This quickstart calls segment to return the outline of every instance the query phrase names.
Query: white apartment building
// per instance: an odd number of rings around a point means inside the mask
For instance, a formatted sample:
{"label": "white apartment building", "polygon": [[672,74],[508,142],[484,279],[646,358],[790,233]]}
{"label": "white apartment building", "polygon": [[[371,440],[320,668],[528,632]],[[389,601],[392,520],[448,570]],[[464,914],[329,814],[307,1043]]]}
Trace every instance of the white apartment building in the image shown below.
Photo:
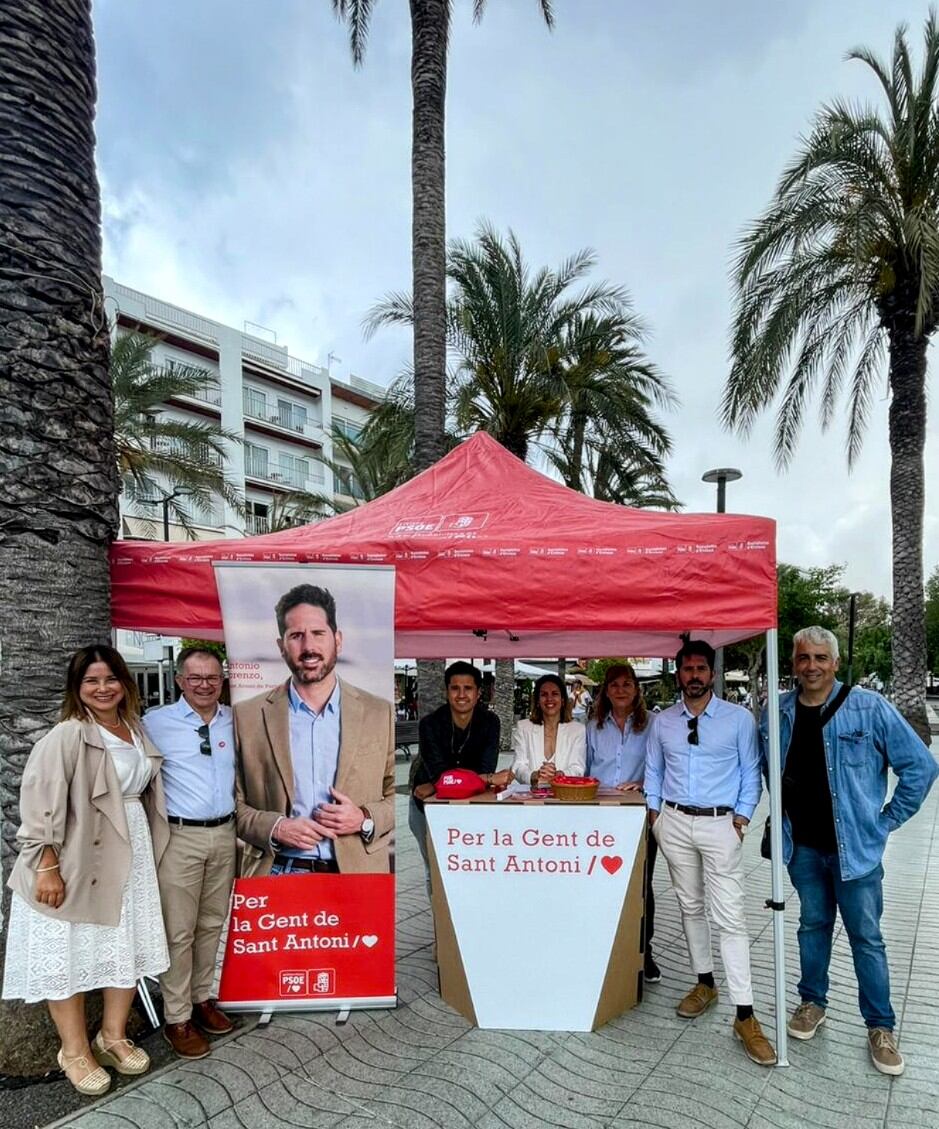
{"label": "white apartment building", "polygon": [[[333,460],[331,429],[333,424],[354,437],[384,394],[382,387],[350,374],[347,380],[290,355],[286,347],[212,320],[126,286],[105,275],[104,284],[108,312],[118,332],[141,331],[159,338],[152,357],[157,364],[185,364],[203,368],[217,381],[196,396],[175,398],[160,409],[172,418],[215,421],[242,441],[226,444],[226,475],[245,498],[245,516],[220,501],[209,514],[186,509],[200,540],[268,533],[277,501],[297,490],[349,500],[362,496],[351,469],[340,466],[335,474],[323,459]],[[188,536],[164,501],[171,488],[147,507],[122,505],[122,536],[185,540]],[[184,496],[176,503],[186,506]]]}

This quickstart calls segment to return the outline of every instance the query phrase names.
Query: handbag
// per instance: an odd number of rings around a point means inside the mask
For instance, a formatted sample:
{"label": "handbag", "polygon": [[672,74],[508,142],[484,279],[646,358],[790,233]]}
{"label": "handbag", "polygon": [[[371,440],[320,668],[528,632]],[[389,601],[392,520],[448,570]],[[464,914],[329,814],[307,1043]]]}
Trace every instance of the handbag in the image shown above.
{"label": "handbag", "polygon": [[[850,691],[850,687],[845,682],[840,688],[836,696],[829,705],[820,712],[820,721],[822,728],[829,722],[846,699]],[[771,844],[771,830],[770,817],[768,816],[765,821],[760,844],[760,853],[761,857],[768,860],[772,859]]]}

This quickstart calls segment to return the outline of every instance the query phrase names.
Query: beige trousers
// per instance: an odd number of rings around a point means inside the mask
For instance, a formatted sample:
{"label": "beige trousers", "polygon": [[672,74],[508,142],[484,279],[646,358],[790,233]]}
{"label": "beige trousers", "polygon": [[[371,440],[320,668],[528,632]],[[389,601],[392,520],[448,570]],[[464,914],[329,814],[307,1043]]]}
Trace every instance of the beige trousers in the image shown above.
{"label": "beige trousers", "polygon": [[713,961],[708,911],[717,929],[729,996],[733,1005],[751,1005],[753,1001],[742,864],[742,843],[733,825],[733,816],[691,816],[664,805],[653,827],[661,855],[665,856],[679,905],[692,968],[695,974],[713,972]]}
{"label": "beige trousers", "polygon": [[187,1021],[191,1015],[193,1003],[200,1003],[210,998],[215,975],[220,936],[227,918],[235,870],[236,839],[234,820],[214,828],[170,826],[170,842],[161,860],[158,875],[171,966],[160,978],[166,1022],[175,1024]]}

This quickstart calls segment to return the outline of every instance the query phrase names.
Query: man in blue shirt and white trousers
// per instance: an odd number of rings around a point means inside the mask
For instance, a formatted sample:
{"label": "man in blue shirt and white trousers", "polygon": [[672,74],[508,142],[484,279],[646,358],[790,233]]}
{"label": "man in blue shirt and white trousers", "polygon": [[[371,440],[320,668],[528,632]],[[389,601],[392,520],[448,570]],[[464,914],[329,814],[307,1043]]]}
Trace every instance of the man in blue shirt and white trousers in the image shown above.
{"label": "man in blue shirt and white trousers", "polygon": [[750,1060],[767,1067],[776,1063],[776,1054],[754,1015],[742,862],[742,840],[761,795],[761,760],[755,721],[749,711],[713,695],[715,651],[705,640],[687,640],[676,656],[677,679],[682,693],[680,701],[657,715],[647,743],[644,785],[653,833],[667,862],[680,909],[689,955],[697,982],[678,1004],[677,1015],[693,1020],[717,1001],[707,908],[718,931],[728,993],[737,1013],[732,1027]]}
{"label": "man in blue shirt and white trousers", "polygon": [[[905,1066],[894,1036],[895,1016],[890,1000],[888,963],[880,926],[883,904],[883,855],[888,836],[918,811],[939,771],[933,755],[896,709],[879,694],[854,686],[847,692],[835,677],[840,659],[837,638],[825,628],[813,626],[797,632],[793,641],[793,671],[800,687],[780,697],[780,733],[783,860],[799,897],[800,1002],[786,1026],[791,1037],[810,1040],[825,1021],[834,928],[839,911],[848,936],[858,983],[859,1006],[868,1029],[868,1047],[875,1069],[889,1075],[901,1075]],[[892,798],[886,803],[888,765],[898,778]],[[761,724],[764,752],[768,749],[768,719],[765,710]]]}
{"label": "man in blue shirt and white trousers", "polygon": [[160,978],[166,1022],[163,1035],[181,1058],[202,1058],[211,1051],[206,1034],[223,1035],[234,1029],[231,1020],[210,1000],[221,933],[227,917],[236,864],[235,807],[235,745],[232,710],[219,702],[223,683],[223,668],[215,652],[192,646],[179,652],[176,681],[182,695],[177,702],[148,712],[141,722],[147,734],[163,755],[162,773],[171,839],[160,863],[158,874],[171,966]]}

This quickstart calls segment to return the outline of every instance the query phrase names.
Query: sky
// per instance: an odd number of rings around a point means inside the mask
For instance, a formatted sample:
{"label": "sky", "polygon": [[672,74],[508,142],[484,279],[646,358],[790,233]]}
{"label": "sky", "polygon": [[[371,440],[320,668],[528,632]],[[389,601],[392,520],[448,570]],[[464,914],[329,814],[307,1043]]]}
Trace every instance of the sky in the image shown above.
{"label": "sky", "polygon": [[[774,5],[737,0],[555,0],[556,30],[544,27],[536,0],[490,0],[481,24],[473,25],[470,0],[454,0],[447,101],[447,235],[470,238],[480,219],[516,233],[532,266],[555,265],[584,246],[597,252],[596,277],[625,287],[649,328],[647,353],[671,379],[682,405],[664,418],[675,447],[668,469],[672,488],[688,512],[714,509],[716,488],[700,479],[713,466],[737,467],[744,477],[728,487],[727,510],[771,516],[778,522],[778,558],[803,567],[844,564],[846,586],[891,597],[886,374],[858,464],[848,473],[842,419],[823,435],[813,403],[790,469],[778,474],[772,459],[772,409],[745,440],[722,429],[716,414],[728,368],[733,242],[767,205],[778,178],[820,105],[836,97],[877,101],[872,74],[844,53],[861,44],[887,56],[897,24],[906,22],[917,51],[927,5],[893,0],[792,0]],[[268,328],[294,355],[323,366],[333,353],[333,372],[389,384],[411,359],[409,334],[389,328],[364,341],[361,322],[371,306],[390,290],[410,290],[410,27],[405,0],[376,0],[365,66],[353,68],[346,32],[324,0],[94,0],[98,61],[98,158],[103,198],[105,271],[119,281],[240,329],[249,321]],[[934,407],[927,440],[926,574],[939,562],[939,511],[936,496],[939,416]]]}

